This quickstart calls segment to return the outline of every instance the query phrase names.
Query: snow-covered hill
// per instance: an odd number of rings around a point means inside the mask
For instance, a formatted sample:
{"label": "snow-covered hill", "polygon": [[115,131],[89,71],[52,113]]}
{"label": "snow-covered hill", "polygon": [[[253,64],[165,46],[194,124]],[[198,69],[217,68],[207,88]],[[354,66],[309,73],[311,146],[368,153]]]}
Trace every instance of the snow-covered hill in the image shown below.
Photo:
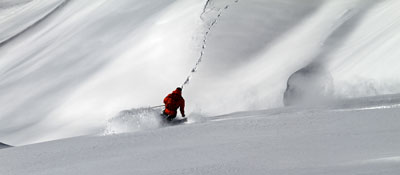
{"label": "snow-covered hill", "polygon": [[340,174],[368,174],[397,175],[400,171],[400,120],[399,116],[400,108],[389,105],[375,105],[371,104],[356,107],[349,105],[347,109],[339,109],[323,107],[319,108],[282,108],[271,110],[244,112],[215,117],[210,117],[206,122],[178,125],[155,129],[145,130],[140,132],[106,136],[87,136],[36,144],[8,149],[0,150],[0,174],[9,175],[50,175],[55,174],[62,175],[83,174],[90,175],[113,174],[117,175],[130,174],[216,174],[220,175],[229,174],[291,174],[295,175]]}
{"label": "snow-covered hill", "polygon": [[[148,0],[107,0],[85,1],[61,0],[0,0],[0,142],[18,146],[0,150],[0,175],[7,175],[138,174],[303,174],[374,174],[397,175],[400,171],[400,82],[399,75],[400,1],[396,0]],[[168,125],[159,122],[159,108],[147,108],[161,104],[165,95],[186,81],[183,92],[187,105],[188,122],[180,125]]]}
{"label": "snow-covered hill", "polygon": [[[282,107],[285,91],[296,92],[289,99],[299,92],[306,102],[314,99],[321,84],[332,92],[326,98],[335,102],[343,98],[369,96],[400,93],[398,71],[399,60],[400,24],[400,2],[396,0],[301,0],[211,0],[207,1],[191,0],[108,0],[86,1],[56,0],[1,0],[0,5],[0,123],[0,141],[14,145],[21,145],[75,136],[101,133],[106,126],[107,121],[123,110],[158,105],[162,102],[163,97],[186,79],[196,62],[200,63],[184,90],[189,116],[212,116],[239,111],[260,110]],[[329,81],[319,81],[322,77],[329,77]]]}

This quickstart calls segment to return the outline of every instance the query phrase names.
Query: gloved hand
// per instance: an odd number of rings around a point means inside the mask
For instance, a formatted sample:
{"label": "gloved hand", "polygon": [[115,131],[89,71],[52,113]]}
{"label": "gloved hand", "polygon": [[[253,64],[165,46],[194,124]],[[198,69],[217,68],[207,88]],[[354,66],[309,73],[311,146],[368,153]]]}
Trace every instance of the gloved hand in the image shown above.
{"label": "gloved hand", "polygon": [[185,117],[185,114],[182,114],[182,117]]}

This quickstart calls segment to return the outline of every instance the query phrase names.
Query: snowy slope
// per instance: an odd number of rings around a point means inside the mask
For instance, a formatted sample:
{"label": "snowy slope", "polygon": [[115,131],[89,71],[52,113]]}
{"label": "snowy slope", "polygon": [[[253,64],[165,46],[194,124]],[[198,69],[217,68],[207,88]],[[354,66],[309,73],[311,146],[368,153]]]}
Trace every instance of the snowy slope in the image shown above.
{"label": "snowy slope", "polygon": [[317,65],[333,77],[334,98],[361,97],[375,95],[399,93],[398,65],[399,19],[399,0],[376,1],[370,0],[306,0],[302,1],[286,0],[213,0],[209,1],[187,0],[121,0],[117,2],[108,0],[88,1],[51,0],[47,1],[33,0],[0,0],[0,26],[7,26],[0,29],[0,104],[0,140],[15,145],[20,145],[74,136],[98,133],[104,126],[107,120],[123,110],[160,104],[163,97],[177,86],[181,85],[197,60],[201,51],[205,53],[198,69],[185,89],[184,95],[188,102],[187,111],[210,115],[224,114],[244,110],[256,110],[282,106],[288,78],[297,71],[310,64]]}
{"label": "snowy slope", "polygon": [[4,0],[0,2],[0,23],[3,26],[0,30],[0,45],[5,45],[9,41],[24,33],[24,32],[33,27],[41,21],[45,20],[48,17],[59,8],[62,7],[65,1],[56,0],[42,1],[33,1],[29,0],[21,1],[16,1]]}
{"label": "snowy slope", "polygon": [[[0,0],[0,141],[14,145],[25,145],[0,150],[0,174],[4,175],[141,174],[302,174],[371,174],[397,175],[400,171],[400,80],[398,76],[400,31],[400,1],[396,0],[207,0],[107,0],[85,1],[57,0]],[[160,105],[164,96],[182,83],[188,77],[189,82],[184,88],[189,122],[171,127],[159,122],[159,110],[145,107]],[[300,96],[311,103],[283,108],[284,97]],[[315,100],[321,85],[332,91],[323,102]],[[62,138],[85,135],[67,139]]]}
{"label": "snowy slope", "polygon": [[400,108],[387,106],[372,105],[376,108],[350,107],[346,110],[325,108],[313,109],[278,108],[273,110],[245,112],[209,118],[206,122],[181,125],[141,131],[134,133],[106,136],[86,136],[7,149],[0,151],[0,174],[9,175],[30,174],[34,175],[57,174],[61,175],[74,174],[100,175],[105,174],[216,174],[302,174],[306,175],[315,174],[368,174],[397,175],[400,171],[400,120],[398,116]]}

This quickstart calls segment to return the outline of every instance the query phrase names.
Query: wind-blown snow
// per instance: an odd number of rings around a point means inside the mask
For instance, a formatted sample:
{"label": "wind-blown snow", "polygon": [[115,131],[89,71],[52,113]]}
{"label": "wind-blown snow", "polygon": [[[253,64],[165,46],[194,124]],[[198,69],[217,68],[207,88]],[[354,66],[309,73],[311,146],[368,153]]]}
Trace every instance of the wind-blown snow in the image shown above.
{"label": "wind-blown snow", "polygon": [[7,26],[0,29],[0,104],[0,140],[13,145],[18,145],[75,136],[102,132],[107,121],[123,110],[161,104],[164,96],[182,83],[193,68],[202,50],[204,36],[220,10],[229,5],[209,32],[202,60],[190,83],[184,90],[188,112],[197,111],[207,116],[245,110],[256,110],[282,106],[288,78],[295,72],[315,62],[332,75],[334,98],[361,97],[373,95],[399,93],[398,58],[400,3],[395,0],[378,1],[356,0],[340,0],[336,1],[310,0],[301,1],[287,0],[212,0],[208,1],[188,0],[121,0],[117,2],[108,0],[86,1],[53,0],[47,1],[32,0],[16,1],[0,1],[0,26]]}

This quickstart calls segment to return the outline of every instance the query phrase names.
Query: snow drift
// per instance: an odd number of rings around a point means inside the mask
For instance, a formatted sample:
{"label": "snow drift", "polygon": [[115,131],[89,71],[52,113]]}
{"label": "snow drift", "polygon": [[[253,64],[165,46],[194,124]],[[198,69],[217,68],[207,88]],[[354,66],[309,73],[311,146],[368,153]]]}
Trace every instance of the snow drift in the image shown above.
{"label": "snow drift", "polygon": [[286,106],[297,105],[314,105],[320,103],[325,103],[333,100],[333,79],[330,73],[325,70],[321,65],[311,64],[301,69],[290,76],[287,83],[287,87],[284,94],[284,103]]}

